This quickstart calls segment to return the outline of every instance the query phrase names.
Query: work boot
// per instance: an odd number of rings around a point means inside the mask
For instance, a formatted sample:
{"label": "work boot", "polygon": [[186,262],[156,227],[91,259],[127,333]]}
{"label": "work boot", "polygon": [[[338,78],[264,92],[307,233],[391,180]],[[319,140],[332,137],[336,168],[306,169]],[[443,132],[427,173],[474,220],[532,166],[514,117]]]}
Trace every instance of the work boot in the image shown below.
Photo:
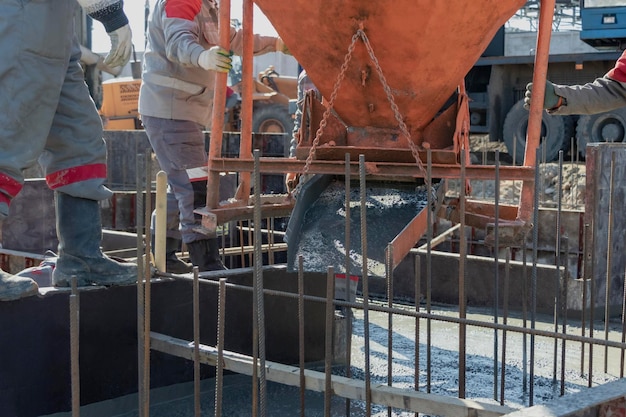
{"label": "work boot", "polygon": [[36,282],[29,278],[16,276],[8,273],[0,269],[0,301],[11,301],[34,295],[38,293],[38,286]]}
{"label": "work boot", "polygon": [[187,263],[182,260],[178,258],[177,253],[180,250],[181,240],[179,239],[168,237],[166,240],[166,272],[171,273],[178,274],[182,274],[191,272],[193,267],[191,264]]}
{"label": "work boot", "polygon": [[200,272],[206,271],[221,270],[227,269],[222,262],[220,258],[218,240],[216,237],[211,239],[207,239],[197,240],[187,244],[191,261],[194,266],[198,266]]}
{"label": "work boot", "polygon": [[137,266],[133,263],[120,263],[103,254],[100,247],[102,235],[100,207],[97,201],[75,197],[59,192],[55,192],[57,234],[59,241],[57,263],[53,273],[53,284],[58,287],[66,287],[71,285],[72,277],[76,275],[78,286],[95,285],[101,285],[105,286],[131,284],[137,281]]}

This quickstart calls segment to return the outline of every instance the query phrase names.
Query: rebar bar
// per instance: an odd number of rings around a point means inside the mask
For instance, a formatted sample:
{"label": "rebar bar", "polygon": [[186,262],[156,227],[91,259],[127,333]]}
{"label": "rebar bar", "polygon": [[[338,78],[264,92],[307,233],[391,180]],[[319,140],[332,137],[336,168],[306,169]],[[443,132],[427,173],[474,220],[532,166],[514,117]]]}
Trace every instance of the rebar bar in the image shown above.
{"label": "rebar bar", "polygon": [[79,351],[80,308],[79,295],[77,287],[77,276],[71,276],[71,293],[69,297],[70,323],[70,334],[71,388],[72,417],[80,417],[80,374]]}
{"label": "rebar bar", "polygon": [[[535,165],[535,179],[533,210],[533,239],[532,248],[533,254],[531,276],[531,329],[535,330],[536,324],[537,300],[537,265],[538,261],[537,257],[538,243],[539,197],[539,188],[535,185],[539,184],[540,174],[539,164]],[[534,388],[535,354],[535,338],[534,333],[531,333],[530,340],[530,368],[529,377],[530,381],[529,394],[529,406],[534,405]],[[540,149],[537,149],[537,161],[539,158]]]}
{"label": "rebar bar", "polygon": [[215,417],[221,417],[222,413],[223,393],[223,383],[224,363],[223,359],[224,355],[226,306],[226,278],[220,278],[219,283],[217,325],[217,355],[216,378],[215,412]]}
{"label": "rebar bar", "polygon": [[[345,272],[346,276],[345,289],[345,293],[348,300],[351,293],[350,286],[351,280],[352,262],[350,257],[351,243],[351,168],[350,170],[351,157],[350,153],[345,153],[345,176],[344,180],[345,184],[345,239],[344,245],[345,251]],[[352,374],[351,367],[352,329],[352,311],[349,307],[344,310],[346,323],[346,337],[345,344],[346,348],[345,367],[345,373],[347,378],[351,378]],[[346,397],[346,402],[345,406],[346,416],[350,416],[350,399]]]}
{"label": "rebar bar", "polygon": [[[387,316],[387,374],[387,384],[389,387],[393,386],[393,313],[389,313]],[[385,271],[386,271],[387,299],[387,306],[392,309],[393,305],[393,246],[388,243],[385,253],[386,256],[385,261],[386,266]],[[387,408],[388,417],[392,417],[392,407]]]}
{"label": "rebar bar", "polygon": [[361,154],[359,157],[359,175],[360,197],[360,216],[361,238],[361,246],[363,262],[362,263],[362,284],[364,324],[364,343],[365,367],[366,415],[367,417],[371,416],[371,407],[372,403],[371,392],[370,360],[369,319],[369,283],[367,265],[367,236],[366,209],[367,198],[365,156]]}
{"label": "rebar bar", "polygon": [[[427,150],[427,174],[426,178],[427,192],[427,206],[428,210],[427,214],[426,259],[426,310],[429,315],[431,313],[432,301],[432,241],[433,237],[432,212],[433,203],[432,198],[432,151],[429,146]],[[431,388],[432,342],[432,324],[429,318],[426,322],[427,341],[426,346],[426,392],[430,394]]]}
{"label": "rebar bar", "polygon": [[145,353],[145,301],[143,264],[144,246],[143,234],[144,218],[144,201],[142,197],[144,189],[143,183],[144,181],[142,165],[144,156],[143,154],[137,154],[136,159],[136,196],[135,200],[136,242],[137,278],[137,315],[138,363],[138,417],[145,417],[144,404],[145,395],[144,376],[144,361],[143,357]]}
{"label": "rebar bar", "polygon": [[[200,384],[201,377],[200,370],[200,309],[199,268],[194,265],[193,270],[192,301],[193,307],[193,347],[194,345],[193,358],[194,400],[194,417],[201,417]],[[215,402],[217,408],[217,397]],[[217,389],[216,391],[216,397],[218,394]]]}
{"label": "rebar bar", "polygon": [[299,254],[298,259],[298,325],[299,367],[300,385],[299,389],[300,393],[300,416],[305,417],[305,346],[304,311],[304,277],[303,256]]}
{"label": "rebar bar", "polygon": [[[466,180],[466,175],[465,171],[466,165],[466,161],[465,157],[461,157],[460,192],[460,226],[459,231],[460,235],[459,242],[459,266],[458,270],[459,286],[458,290],[459,296],[459,318],[466,319],[465,263],[466,259],[467,243],[465,226],[466,226],[465,216]],[[466,326],[462,322],[459,327],[459,369],[458,373],[459,381],[459,389],[458,398],[466,398]],[[463,148],[460,153],[464,155]]]}
{"label": "rebar bar", "polygon": [[[499,229],[500,209],[499,205],[500,201],[500,172],[499,151],[496,150],[494,189],[494,216],[495,220],[494,231],[494,296],[493,317],[494,323],[498,323],[499,299]],[[493,396],[494,400],[498,401],[498,331],[494,330],[493,363],[493,382],[494,392]]]}
{"label": "rebar bar", "polygon": [[332,370],[332,355],[333,337],[334,305],[333,301],[334,293],[334,269],[331,265],[327,270],[326,289],[325,316],[325,358],[324,362],[325,366],[324,408],[324,417],[330,417],[332,394],[331,382]]}

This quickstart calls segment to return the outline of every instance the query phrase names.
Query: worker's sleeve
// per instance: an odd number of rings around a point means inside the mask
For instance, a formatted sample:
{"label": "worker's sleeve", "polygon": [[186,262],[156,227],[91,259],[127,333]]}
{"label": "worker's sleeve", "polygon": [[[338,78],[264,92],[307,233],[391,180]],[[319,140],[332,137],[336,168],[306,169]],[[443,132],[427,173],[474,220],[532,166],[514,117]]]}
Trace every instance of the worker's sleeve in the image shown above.
{"label": "worker's sleeve", "polygon": [[589,114],[595,114],[613,110],[626,106],[626,83],[609,78],[607,73],[605,77],[596,79],[594,82],[581,85],[566,86],[560,85],[555,85],[555,93],[564,98],[565,104],[553,111],[549,114],[562,115]]}
{"label": "worker's sleeve", "polygon": [[198,41],[200,34],[200,29],[194,17],[200,12],[201,3],[184,0],[168,0],[165,9],[162,20],[162,25],[164,34],[165,50],[168,60],[179,63],[186,66],[198,66],[198,58],[204,49]]}
{"label": "worker's sleeve", "polygon": [[[260,55],[272,52],[276,52],[276,42],[277,38],[272,36],[263,36],[255,34],[253,38],[253,55]],[[243,52],[243,30],[237,30],[233,27],[231,27],[231,33],[230,46],[232,51],[237,55],[242,56]]]}
{"label": "worker's sleeve", "polygon": [[85,12],[92,18],[102,23],[107,33],[110,33],[128,24],[128,20],[123,8],[123,0],[77,0]]}

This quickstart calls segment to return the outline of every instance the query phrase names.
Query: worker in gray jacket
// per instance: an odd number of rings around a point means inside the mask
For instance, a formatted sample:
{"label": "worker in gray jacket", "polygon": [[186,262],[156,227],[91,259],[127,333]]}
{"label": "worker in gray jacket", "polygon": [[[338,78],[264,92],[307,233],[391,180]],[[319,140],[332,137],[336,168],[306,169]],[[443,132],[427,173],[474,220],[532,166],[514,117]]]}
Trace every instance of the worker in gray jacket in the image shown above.
{"label": "worker in gray jacket", "polygon": [[[56,286],[69,286],[72,277],[76,277],[79,285],[115,285],[136,282],[137,268],[134,264],[119,263],[105,256],[100,249],[102,231],[99,200],[110,198],[113,193],[103,185],[107,178],[106,146],[102,136],[102,124],[95,105],[89,94],[79,62],[80,48],[74,29],[74,16],[78,5],[75,0],[35,1],[3,0],[0,15],[0,185],[0,222],[8,216],[10,202],[24,186],[23,171],[38,162],[44,170],[47,185],[54,190],[59,254],[53,274],[53,281]],[[78,0],[86,13],[103,24],[111,40],[111,50],[104,62],[110,67],[123,66],[128,62],[132,48],[131,33],[121,0]],[[37,284],[30,278],[16,277],[0,269],[0,301],[14,300],[37,293]]]}
{"label": "worker in gray jacket", "polygon": [[[592,114],[601,113],[626,106],[626,50],[617,61],[614,67],[604,76],[584,85],[557,85],[547,80],[544,101],[544,108],[551,114],[559,115]],[[525,107],[529,108],[532,95],[532,83],[529,83],[525,95]]]}
{"label": "worker in gray jacket", "polygon": [[[168,174],[166,268],[172,272],[184,272],[187,268],[176,257],[175,252],[181,239],[188,246],[191,263],[203,271],[225,268],[219,257],[219,244],[217,236],[208,236],[199,231],[200,219],[193,209],[206,206],[206,174],[190,177],[188,172],[207,165],[203,130],[210,128],[215,71],[228,72],[231,67],[230,53],[219,47],[218,16],[217,3],[213,0],[157,0],[148,23],[147,40],[139,101],[139,110],[143,124],[160,166]],[[253,49],[255,54],[287,50],[279,38],[255,35]],[[231,27],[231,47],[235,54],[242,54],[243,33]]]}

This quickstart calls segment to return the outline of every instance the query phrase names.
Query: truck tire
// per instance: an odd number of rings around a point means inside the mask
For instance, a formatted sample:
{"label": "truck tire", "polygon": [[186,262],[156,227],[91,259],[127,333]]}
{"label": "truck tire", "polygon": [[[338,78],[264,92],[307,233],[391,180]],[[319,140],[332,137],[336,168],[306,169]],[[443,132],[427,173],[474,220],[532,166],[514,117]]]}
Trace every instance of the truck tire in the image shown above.
{"label": "truck tire", "polygon": [[293,120],[288,108],[289,107],[275,103],[271,104],[256,105],[253,112],[252,131],[256,133],[271,133],[278,134],[283,133],[291,136],[293,129]]}
{"label": "truck tire", "polygon": [[[570,139],[574,133],[574,119],[569,116],[552,116],[543,111],[540,144],[541,152],[545,151],[543,157],[547,163],[557,159],[559,151],[567,149],[570,145]],[[503,128],[503,138],[509,154],[512,158],[515,154],[515,164],[522,164],[524,159],[529,113],[523,106],[523,100],[519,100],[511,109],[506,116]]]}
{"label": "truck tire", "polygon": [[612,111],[591,115],[581,115],[578,121],[576,133],[577,146],[579,154],[583,160],[586,156],[586,147],[588,143],[605,142],[624,142],[626,139],[626,108],[620,108]]}

